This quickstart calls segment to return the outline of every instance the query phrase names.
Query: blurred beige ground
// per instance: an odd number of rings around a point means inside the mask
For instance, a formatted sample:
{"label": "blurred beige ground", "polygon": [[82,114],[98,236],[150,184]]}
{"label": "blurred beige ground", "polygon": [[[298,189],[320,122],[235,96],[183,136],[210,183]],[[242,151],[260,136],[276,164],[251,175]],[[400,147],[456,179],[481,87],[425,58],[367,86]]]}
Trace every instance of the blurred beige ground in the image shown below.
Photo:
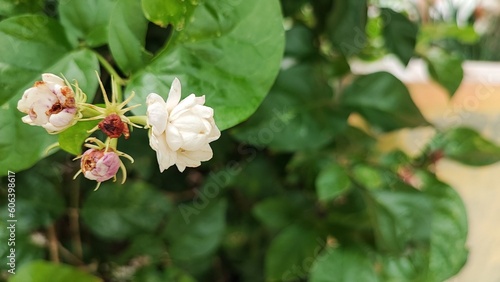
{"label": "blurred beige ground", "polygon": [[[490,139],[500,144],[500,64],[480,62],[468,62],[464,64],[465,77],[460,87],[454,97],[450,99],[443,88],[429,80],[422,62],[412,62],[406,69],[394,60],[390,59],[381,64],[369,66],[364,65],[358,73],[372,72],[378,70],[390,71],[407,84],[413,99],[426,118],[438,127],[445,128],[462,125],[466,125],[477,129]],[[469,250],[469,257],[467,263],[460,273],[448,282],[468,282],[472,281],[491,282],[500,282],[500,163],[483,167],[469,167],[443,158],[436,167],[439,177],[457,190],[464,201],[468,212],[469,228],[469,234],[467,243]],[[397,134],[387,135],[385,143],[405,148],[409,152],[418,152],[432,134],[433,130],[429,128],[420,128],[412,130],[405,130]]]}

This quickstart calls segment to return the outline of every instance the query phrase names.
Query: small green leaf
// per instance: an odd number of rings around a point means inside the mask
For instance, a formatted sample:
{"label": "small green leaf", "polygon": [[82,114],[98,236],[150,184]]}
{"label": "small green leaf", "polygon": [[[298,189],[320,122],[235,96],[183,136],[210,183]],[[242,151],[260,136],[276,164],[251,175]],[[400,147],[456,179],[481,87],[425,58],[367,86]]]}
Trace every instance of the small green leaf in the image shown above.
{"label": "small green leaf", "polygon": [[345,169],[341,166],[337,164],[332,164],[322,169],[316,180],[316,190],[319,201],[328,201],[332,200],[346,192],[351,186],[351,182],[349,178]]}
{"label": "small green leaf", "polygon": [[134,235],[155,230],[160,222],[171,208],[171,203],[167,197],[143,182],[133,182],[129,181],[122,185],[117,184],[103,183],[98,190],[90,194],[83,204],[82,213],[83,220],[92,232],[101,237],[115,240],[124,239]]}
{"label": "small green leaf", "polygon": [[500,147],[481,136],[478,132],[473,129],[465,127],[459,127],[444,132],[437,135],[431,145],[431,149],[435,151],[442,151],[445,157],[449,158],[467,165],[476,166],[490,165],[500,161]]}
{"label": "small green leaf", "polygon": [[200,0],[142,0],[142,9],[147,19],[152,22],[162,27],[165,27],[169,24],[171,24],[179,30],[183,29],[188,22],[196,6],[200,5]]}
{"label": "small green leaf", "polygon": [[267,251],[265,262],[266,277],[274,281],[294,281],[302,277],[306,277],[309,271],[310,263],[314,260],[315,252],[318,252],[322,246],[319,244],[321,239],[312,229],[297,225],[291,225],[279,233],[273,240]]}
{"label": "small green leaf", "polygon": [[169,249],[169,253],[173,260],[187,261],[208,255],[215,251],[222,239],[226,225],[225,216],[227,206],[227,202],[223,200],[212,199],[205,196],[201,196],[193,201],[193,204],[179,204],[170,218],[165,230],[164,236],[170,242]]}
{"label": "small green leaf", "polygon": [[462,67],[463,60],[459,55],[451,54],[443,50],[436,48],[434,48],[427,52],[426,57],[427,64],[428,70],[432,78],[444,87],[448,92],[450,96],[453,96],[460,85],[463,78],[464,74]]}
{"label": "small green leaf", "polygon": [[347,58],[357,54],[362,51],[366,44],[367,37],[365,31],[367,20],[367,0],[353,0],[351,1],[337,1],[333,8],[333,12],[328,19],[327,26],[327,34],[334,46],[340,50]]}
{"label": "small green leaf", "polygon": [[311,269],[309,277],[309,281],[314,282],[335,282],[352,281],[375,282],[379,281],[375,273],[374,266],[366,253],[350,248],[339,248],[327,247],[315,261]]}
{"label": "small green leaf", "polygon": [[88,0],[86,1],[59,1],[58,9],[61,22],[65,26],[68,37],[75,41],[79,39],[84,41],[91,47],[97,47],[106,44],[108,41],[108,27],[111,10],[112,10],[117,0]]}
{"label": "small green leaf", "polygon": [[[196,7],[189,23],[183,30],[174,32],[166,47],[144,68],[132,76],[125,92],[127,94],[133,91],[137,94],[132,102],[143,106],[133,110],[135,114],[144,115],[146,111],[145,99],[149,93],[154,92],[166,97],[174,77],[178,77],[182,84],[183,97],[193,93],[206,96],[206,104],[214,109],[216,123],[222,131],[239,123],[248,118],[256,109],[267,94],[278,72],[284,49],[284,33],[280,5],[278,0],[264,0],[244,1],[220,0],[200,2]],[[263,21],[256,18],[267,19]]]}
{"label": "small green leaf", "polygon": [[383,35],[385,40],[385,46],[399,58],[406,66],[413,56],[417,39],[418,27],[415,23],[411,22],[406,16],[387,8],[381,9],[382,18],[384,21]]}
{"label": "small green leaf", "polygon": [[145,65],[153,56],[145,48],[145,41],[148,24],[146,18],[138,15],[137,11],[141,9],[141,5],[139,1],[135,0],[122,0],[117,3],[112,11],[108,31],[109,43],[109,47],[114,59],[120,68],[126,73],[130,73],[139,69]]}
{"label": "small green leaf", "polygon": [[383,131],[390,131],[407,127],[413,127],[427,125],[429,124],[422,115],[412,100],[409,91],[403,83],[391,74],[384,72],[378,72],[367,75],[358,77],[351,85],[346,88],[342,96],[342,104],[360,113],[373,126]]}
{"label": "small green leaf", "polygon": [[82,152],[82,146],[86,138],[90,135],[87,131],[95,127],[99,123],[98,119],[93,121],[85,121],[77,122],[76,124],[59,134],[58,140],[60,148],[74,155],[80,155]]}
{"label": "small green leaf", "polygon": [[65,282],[69,281],[76,282],[99,282],[103,281],[99,278],[82,271],[75,267],[62,264],[56,264],[45,261],[35,261],[25,265],[16,272],[16,274],[10,277],[9,282],[44,282],[48,281],[55,282]]}

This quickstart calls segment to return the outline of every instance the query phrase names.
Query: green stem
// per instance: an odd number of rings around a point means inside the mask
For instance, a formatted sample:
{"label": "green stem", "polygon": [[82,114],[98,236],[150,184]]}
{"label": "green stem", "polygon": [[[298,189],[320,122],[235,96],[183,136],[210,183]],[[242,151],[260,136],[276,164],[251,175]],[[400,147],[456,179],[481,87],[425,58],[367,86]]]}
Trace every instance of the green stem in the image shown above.
{"label": "green stem", "polygon": [[102,66],[103,66],[114,79],[118,85],[126,85],[126,80],[120,77],[119,75],[112,65],[100,54],[98,52],[94,51],[94,55],[95,53],[97,57]]}
{"label": "green stem", "polygon": [[128,118],[132,123],[144,126],[148,125],[147,124],[147,117],[145,116],[129,116]]}

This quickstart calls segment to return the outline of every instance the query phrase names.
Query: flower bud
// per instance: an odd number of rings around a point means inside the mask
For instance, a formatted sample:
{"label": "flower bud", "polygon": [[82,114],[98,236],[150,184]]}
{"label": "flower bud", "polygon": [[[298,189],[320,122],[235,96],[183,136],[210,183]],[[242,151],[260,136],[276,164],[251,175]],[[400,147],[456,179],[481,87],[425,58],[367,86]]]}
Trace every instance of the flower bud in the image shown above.
{"label": "flower bud", "polygon": [[67,85],[63,79],[55,75],[48,73],[42,74],[42,81],[35,82],[34,86],[26,90],[23,95],[17,106],[18,110],[28,115],[22,118],[22,121],[28,124],[42,126],[50,133],[57,133],[73,125],[76,121],[75,117],[78,111],[76,106],[75,95],[72,89]]}
{"label": "flower bud", "polygon": [[83,174],[87,179],[94,180],[98,182],[102,182],[110,179],[114,177],[120,167],[121,162],[118,155],[113,151],[107,151],[107,152],[103,149],[92,149],[85,151],[81,158],[81,170]]}
{"label": "flower bud", "polygon": [[126,140],[129,136],[129,132],[128,125],[124,122],[122,121],[119,115],[115,114],[111,114],[107,116],[98,124],[99,129],[107,135],[108,137],[113,138],[118,138],[123,134]]}

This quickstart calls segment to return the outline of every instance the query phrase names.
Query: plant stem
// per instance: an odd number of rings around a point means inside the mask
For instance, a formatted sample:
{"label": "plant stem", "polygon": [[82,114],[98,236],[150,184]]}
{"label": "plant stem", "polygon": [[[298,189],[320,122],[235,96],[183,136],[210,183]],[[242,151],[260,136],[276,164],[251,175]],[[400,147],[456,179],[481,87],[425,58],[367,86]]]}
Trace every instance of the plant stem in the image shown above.
{"label": "plant stem", "polygon": [[72,188],[70,191],[70,206],[68,211],[69,221],[69,226],[72,240],[72,247],[74,251],[76,257],[81,260],[83,255],[81,241],[79,226],[79,209],[80,187],[80,181],[72,181]]}
{"label": "plant stem", "polygon": [[128,117],[130,121],[131,122],[135,124],[142,125],[142,126],[146,126],[147,124],[147,117],[145,116],[131,116],[129,117]]}
{"label": "plant stem", "polygon": [[48,227],[47,231],[48,245],[50,260],[53,262],[58,263],[60,262],[59,258],[58,249],[58,242],[55,227],[54,223]]}
{"label": "plant stem", "polygon": [[95,51],[94,52],[98,59],[101,64],[108,72],[114,79],[118,85],[126,85],[126,80],[120,77],[116,70],[113,67],[102,55]]}

